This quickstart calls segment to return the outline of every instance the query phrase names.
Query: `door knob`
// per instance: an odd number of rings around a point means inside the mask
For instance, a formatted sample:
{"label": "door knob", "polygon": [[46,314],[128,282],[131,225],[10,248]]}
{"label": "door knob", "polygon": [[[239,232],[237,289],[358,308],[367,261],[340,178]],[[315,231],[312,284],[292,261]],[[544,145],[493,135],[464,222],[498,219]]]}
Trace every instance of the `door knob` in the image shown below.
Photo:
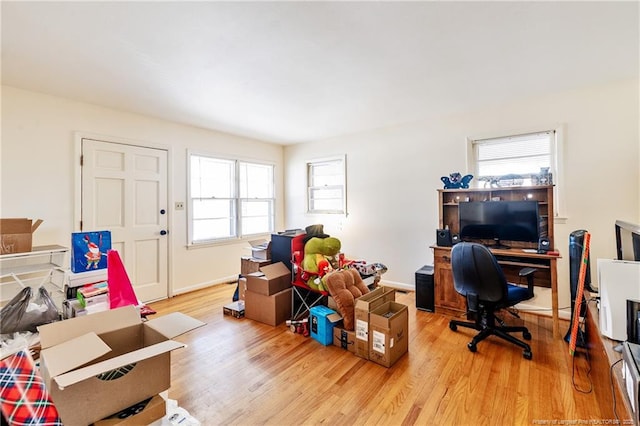
{"label": "door knob", "polygon": [[164,215],[166,212],[166,210],[165,209],[161,209],[160,212],[160,214]]}
{"label": "door knob", "polygon": [[167,231],[165,230],[161,230],[160,233],[160,235],[166,235],[167,233]]}

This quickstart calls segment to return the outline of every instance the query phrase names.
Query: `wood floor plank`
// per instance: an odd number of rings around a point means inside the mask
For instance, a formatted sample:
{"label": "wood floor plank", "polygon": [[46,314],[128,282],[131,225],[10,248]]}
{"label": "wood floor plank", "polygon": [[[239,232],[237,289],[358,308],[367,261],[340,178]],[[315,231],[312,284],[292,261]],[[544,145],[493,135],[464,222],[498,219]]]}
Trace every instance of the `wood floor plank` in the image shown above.
{"label": "wood floor plank", "polygon": [[[492,337],[479,344],[477,353],[471,353],[465,346],[476,332],[460,328],[455,333],[448,328],[450,317],[415,309],[414,293],[397,293],[397,301],[409,306],[409,352],[390,368],[386,368],[334,346],[324,346],[312,339],[292,332],[284,325],[272,327],[249,320],[222,316],[222,306],[230,302],[236,286],[224,284],[152,303],[158,317],[177,310],[204,321],[207,325],[177,338],[189,346],[172,354],[172,385],[168,395],[205,425],[433,425],[522,425],[545,420],[614,420],[611,401],[596,399],[595,394],[584,390],[597,387],[601,395],[606,394],[610,383],[591,383],[588,374],[589,362],[581,351],[572,359],[568,353],[568,345],[562,340],[552,338],[552,320],[548,317],[523,313],[521,321],[531,330],[533,360],[524,360],[520,348]],[[573,386],[572,376],[579,386]]]}

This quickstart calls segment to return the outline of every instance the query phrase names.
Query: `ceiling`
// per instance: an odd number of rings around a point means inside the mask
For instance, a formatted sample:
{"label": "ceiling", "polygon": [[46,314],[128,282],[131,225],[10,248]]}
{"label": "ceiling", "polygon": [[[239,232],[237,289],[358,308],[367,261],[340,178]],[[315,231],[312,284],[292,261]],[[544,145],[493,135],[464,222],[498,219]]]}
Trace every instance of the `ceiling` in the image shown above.
{"label": "ceiling", "polygon": [[639,77],[639,2],[268,2],[16,2],[2,1],[2,84],[281,144],[308,142],[476,109],[517,99]]}

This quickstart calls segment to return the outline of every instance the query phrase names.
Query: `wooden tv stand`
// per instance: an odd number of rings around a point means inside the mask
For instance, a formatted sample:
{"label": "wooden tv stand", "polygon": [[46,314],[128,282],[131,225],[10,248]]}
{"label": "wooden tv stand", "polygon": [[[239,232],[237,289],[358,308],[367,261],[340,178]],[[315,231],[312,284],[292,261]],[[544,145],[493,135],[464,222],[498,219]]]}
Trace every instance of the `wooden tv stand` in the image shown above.
{"label": "wooden tv stand", "polygon": [[[521,269],[527,267],[537,268],[534,278],[534,285],[551,288],[552,296],[552,306],[553,332],[554,338],[560,337],[559,328],[557,270],[557,261],[559,256],[525,252],[521,249],[490,249],[496,257],[508,281],[515,283],[526,283],[517,275]],[[434,253],[434,275],[435,287],[434,291],[436,311],[440,310],[446,313],[457,315],[466,311],[466,300],[454,290],[451,266],[451,247],[432,246]]]}

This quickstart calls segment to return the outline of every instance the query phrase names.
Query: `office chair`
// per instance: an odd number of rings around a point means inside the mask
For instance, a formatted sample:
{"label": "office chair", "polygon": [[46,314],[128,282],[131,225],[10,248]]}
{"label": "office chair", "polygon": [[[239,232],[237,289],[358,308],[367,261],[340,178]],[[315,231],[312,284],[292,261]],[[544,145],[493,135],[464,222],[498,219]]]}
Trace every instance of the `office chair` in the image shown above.
{"label": "office chair", "polygon": [[537,270],[533,268],[525,268],[520,271],[520,277],[526,277],[527,287],[518,286],[507,282],[501,268],[496,259],[488,248],[481,244],[465,242],[461,242],[453,246],[451,254],[451,263],[455,290],[467,299],[467,313],[476,317],[474,322],[451,320],[449,326],[451,330],[456,331],[458,326],[475,329],[480,332],[466,345],[471,352],[476,352],[478,343],[492,334],[523,348],[523,357],[530,360],[532,356],[531,348],[528,344],[507,333],[522,332],[524,340],[531,340],[531,335],[526,327],[506,326],[495,314],[498,310],[511,307],[534,296],[533,291],[533,273]]}

